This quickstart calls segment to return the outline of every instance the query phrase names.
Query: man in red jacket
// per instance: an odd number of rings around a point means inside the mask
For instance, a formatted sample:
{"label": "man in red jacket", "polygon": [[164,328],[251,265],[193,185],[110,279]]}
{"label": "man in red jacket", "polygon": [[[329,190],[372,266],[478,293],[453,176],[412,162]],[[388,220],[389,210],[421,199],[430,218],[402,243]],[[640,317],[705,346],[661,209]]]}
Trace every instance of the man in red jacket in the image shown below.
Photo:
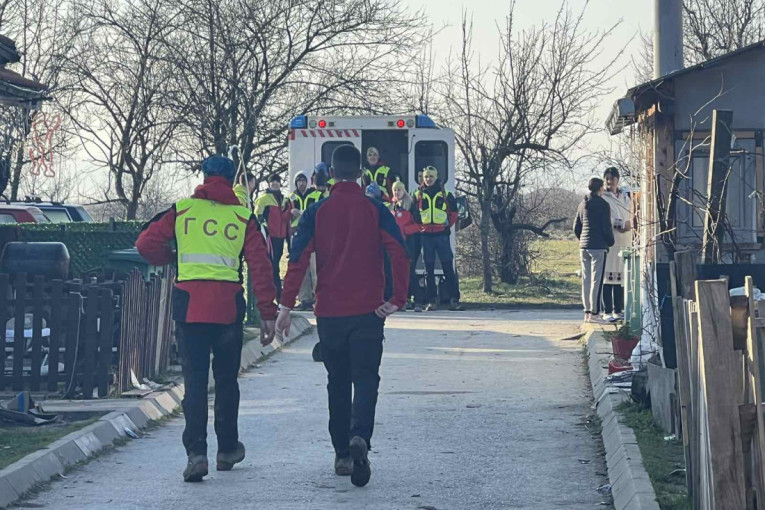
{"label": "man in red jacket", "polygon": [[[215,380],[215,430],[218,441],[217,467],[218,471],[228,471],[245,457],[244,445],[238,440],[239,389],[237,380],[242,348],[242,325],[245,308],[242,283],[242,255],[248,265],[261,316],[261,342],[266,345],[272,342],[277,308],[275,301],[276,292],[265,242],[254,217],[247,207],[241,206],[231,187],[236,169],[232,160],[215,154],[201,163],[205,179],[191,198],[181,200],[145,226],[136,243],[139,252],[150,264],[159,265],[177,262],[178,272],[173,299],[173,313],[182,361],[185,387],[183,407],[186,424],[182,439],[188,455],[188,463],[183,475],[186,482],[201,481],[208,473],[207,444],[208,403],[207,399],[210,352],[213,352],[213,373]],[[172,241],[177,242],[177,254],[172,251]]]}
{"label": "man in red jacket", "polygon": [[[277,329],[288,335],[290,322],[289,311],[293,307],[312,253],[316,254],[317,284],[315,312],[323,360],[328,373],[329,429],[335,452],[335,470],[338,475],[350,475],[355,486],[365,486],[371,475],[368,457],[380,380],[379,371],[383,348],[384,319],[404,306],[407,298],[408,261],[403,239],[393,216],[383,204],[366,197],[357,182],[361,172],[361,155],[355,147],[345,144],[333,152],[331,172],[336,181],[328,198],[308,208],[301,217],[293,240],[290,262],[285,280]],[[385,280],[383,265],[383,248],[391,260],[393,280],[393,296],[388,302],[383,299]]]}

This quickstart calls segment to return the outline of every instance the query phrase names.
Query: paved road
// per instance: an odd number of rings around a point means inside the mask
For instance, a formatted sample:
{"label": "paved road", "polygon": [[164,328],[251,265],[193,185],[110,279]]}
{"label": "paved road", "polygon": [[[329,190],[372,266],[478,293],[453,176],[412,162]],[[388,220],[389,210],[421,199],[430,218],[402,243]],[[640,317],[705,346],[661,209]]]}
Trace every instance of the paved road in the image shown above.
{"label": "paved road", "polygon": [[[365,489],[353,488],[349,479],[333,476],[333,454],[326,427],[325,373],[322,365],[311,361],[310,350],[316,337],[304,338],[242,378],[241,434],[249,453],[242,466],[229,473],[215,472],[202,484],[185,484],[180,480],[185,458],[180,439],[182,424],[181,418],[74,472],[28,503],[51,509],[117,508],[122,509],[347,509],[381,510],[402,509],[593,509],[604,499],[594,490],[605,481],[605,468],[596,442],[583,424],[591,404],[578,342],[558,340],[575,332],[578,313],[541,311],[398,314],[388,323],[377,426],[373,440],[372,481]],[[210,450],[215,455],[214,438]]]}

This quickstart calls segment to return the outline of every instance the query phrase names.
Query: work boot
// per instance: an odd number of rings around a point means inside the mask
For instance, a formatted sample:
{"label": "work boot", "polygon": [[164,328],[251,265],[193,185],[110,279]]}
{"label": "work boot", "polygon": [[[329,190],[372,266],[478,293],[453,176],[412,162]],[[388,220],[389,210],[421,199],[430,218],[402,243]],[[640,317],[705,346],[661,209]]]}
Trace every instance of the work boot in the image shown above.
{"label": "work boot", "polygon": [[217,465],[216,467],[217,471],[230,471],[236,463],[243,461],[245,457],[245,447],[242,442],[237,442],[236,449],[232,452],[223,452],[219,451],[217,455]]}
{"label": "work boot", "polygon": [[438,309],[438,307],[436,303],[434,301],[433,303],[429,303],[426,308],[426,311],[437,311]]}
{"label": "work boot", "polygon": [[350,442],[350,449],[353,462],[353,470],[351,476],[352,484],[358,487],[363,487],[368,483],[371,476],[371,472],[370,463],[368,457],[368,446],[365,440],[358,436],[354,436]]}
{"label": "work boot", "polygon": [[335,458],[335,462],[334,466],[336,475],[341,476],[351,476],[353,472],[354,465],[353,460],[350,456],[341,458],[336,455]]}
{"label": "work boot", "polygon": [[451,299],[450,304],[450,311],[463,311],[465,310],[464,306],[460,303],[458,299]]}
{"label": "work boot", "polygon": [[414,312],[419,313],[423,312],[423,309],[421,305],[415,303],[414,308]]}
{"label": "work boot", "polygon": [[185,482],[201,482],[204,476],[208,476],[208,459],[206,455],[202,455],[190,454],[188,457],[188,462],[183,474],[183,478]]}

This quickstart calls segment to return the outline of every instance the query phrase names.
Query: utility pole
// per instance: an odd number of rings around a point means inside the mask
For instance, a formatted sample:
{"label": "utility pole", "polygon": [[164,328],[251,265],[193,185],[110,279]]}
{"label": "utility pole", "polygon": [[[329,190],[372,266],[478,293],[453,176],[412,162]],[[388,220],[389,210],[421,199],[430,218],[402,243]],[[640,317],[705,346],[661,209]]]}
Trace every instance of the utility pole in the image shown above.
{"label": "utility pole", "polygon": [[733,111],[727,110],[714,110],[711,144],[709,159],[707,202],[703,240],[702,264],[721,263],[722,247],[725,234],[724,223],[726,207],[727,181],[730,169],[730,155],[732,136]]}

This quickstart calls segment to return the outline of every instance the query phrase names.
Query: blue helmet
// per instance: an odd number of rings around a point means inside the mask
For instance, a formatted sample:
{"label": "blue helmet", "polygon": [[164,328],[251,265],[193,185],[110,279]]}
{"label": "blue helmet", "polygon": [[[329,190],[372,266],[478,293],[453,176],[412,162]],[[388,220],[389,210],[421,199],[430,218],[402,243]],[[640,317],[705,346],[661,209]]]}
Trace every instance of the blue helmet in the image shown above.
{"label": "blue helmet", "polygon": [[230,181],[234,180],[236,172],[236,166],[233,160],[227,157],[215,154],[205,159],[202,163],[202,172],[207,177],[220,176],[224,177]]}

